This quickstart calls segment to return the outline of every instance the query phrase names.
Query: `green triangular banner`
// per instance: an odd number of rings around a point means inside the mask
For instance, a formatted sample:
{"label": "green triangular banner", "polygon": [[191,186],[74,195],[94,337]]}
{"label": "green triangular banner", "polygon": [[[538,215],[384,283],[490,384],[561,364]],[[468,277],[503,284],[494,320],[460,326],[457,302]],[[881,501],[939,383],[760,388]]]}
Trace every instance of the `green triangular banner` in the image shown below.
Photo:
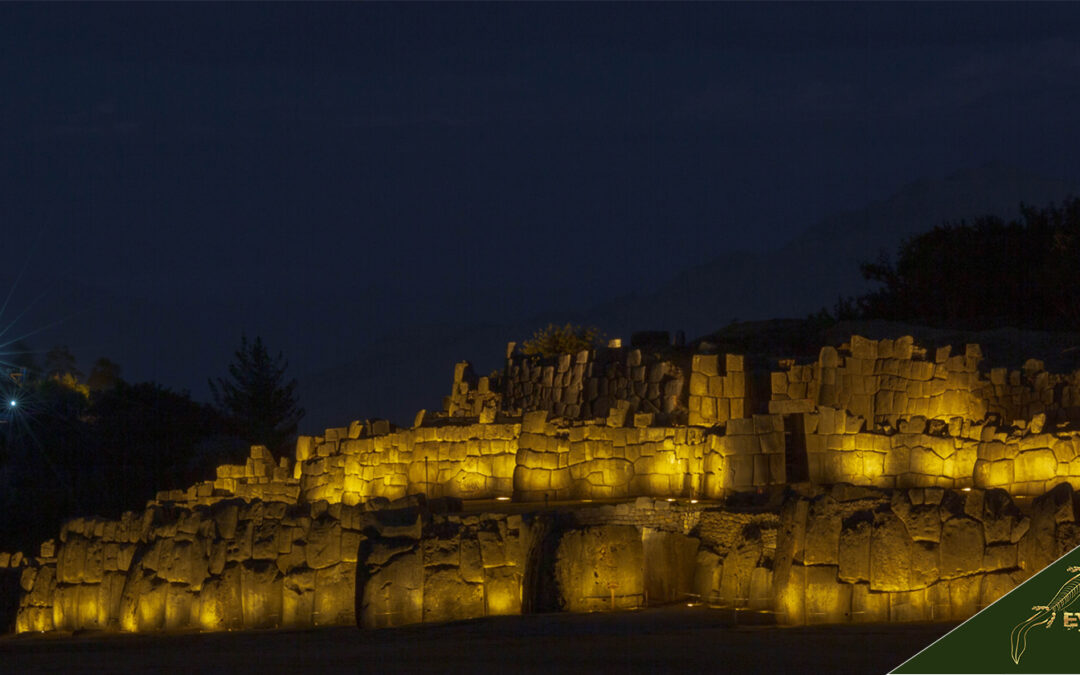
{"label": "green triangular banner", "polygon": [[963,623],[891,672],[893,673],[1080,673],[1080,547],[1077,547]]}

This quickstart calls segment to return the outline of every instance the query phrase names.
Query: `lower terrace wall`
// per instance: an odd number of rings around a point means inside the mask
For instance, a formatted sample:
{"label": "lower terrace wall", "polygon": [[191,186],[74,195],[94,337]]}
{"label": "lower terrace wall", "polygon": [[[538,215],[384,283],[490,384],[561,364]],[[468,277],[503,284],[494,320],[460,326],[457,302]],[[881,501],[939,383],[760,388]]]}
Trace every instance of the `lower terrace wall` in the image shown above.
{"label": "lower terrace wall", "polygon": [[781,621],[794,624],[815,623],[945,620],[962,620],[974,614],[1080,543],[1080,530],[1077,526],[1077,498],[1068,484],[1062,484],[1033,502],[1024,515],[1004,490],[971,490],[967,492],[927,488],[886,492],[839,486],[826,494],[789,500],[782,509],[775,557],[772,563],[774,608]]}
{"label": "lower terrace wall", "polygon": [[542,611],[597,611],[696,599],[713,605],[767,612],[789,624],[966,619],[1080,542],[1077,496],[1065,482],[1021,510],[1004,490],[921,488],[885,490],[847,485],[789,493],[777,508],[734,509],[643,498],[615,505],[582,506],[522,514],[446,512],[452,501],[427,503],[421,495],[392,503],[377,498],[365,506],[319,503],[306,505],[227,499],[211,504],[152,504],[142,514],[128,513],[121,520],[77,519],[66,524],[58,542],[49,541],[20,575],[24,592],[15,624],[19,632],[97,629],[145,632],[186,629],[217,630],[350,624],[380,627]]}

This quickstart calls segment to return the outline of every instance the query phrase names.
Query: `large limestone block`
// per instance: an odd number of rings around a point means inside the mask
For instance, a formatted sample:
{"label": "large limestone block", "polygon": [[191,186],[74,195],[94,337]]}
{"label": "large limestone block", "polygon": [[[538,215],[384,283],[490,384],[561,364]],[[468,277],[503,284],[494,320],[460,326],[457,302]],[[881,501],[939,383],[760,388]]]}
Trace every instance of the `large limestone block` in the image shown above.
{"label": "large limestone block", "polygon": [[357,563],[342,562],[316,571],[313,616],[313,622],[316,626],[333,625],[347,625],[355,623],[356,588],[355,590]]}
{"label": "large limestone block", "polygon": [[1030,524],[1027,530],[1019,540],[1018,549],[1018,563],[1029,575],[1046,567],[1066,551],[1058,552],[1057,530],[1060,525],[1071,523],[1075,519],[1073,490],[1069,484],[1063,483],[1056,486],[1050,491],[1033,501],[1030,512]]}
{"label": "large limestone block", "polygon": [[780,623],[792,625],[801,625],[806,623],[806,585],[808,568],[801,565],[791,565],[774,570],[773,581],[773,588],[774,604],[777,614],[777,618]]}
{"label": "large limestone block", "polygon": [[[155,577],[143,574],[136,585],[137,590],[133,593],[134,615],[134,632],[151,632],[161,630],[164,626],[165,618],[166,600],[169,588],[169,583]],[[125,588],[125,596],[129,590]]]}
{"label": "large limestone block", "polygon": [[939,476],[944,475],[944,463],[941,457],[934,453],[931,449],[923,447],[915,447],[910,450],[910,470],[915,473],[933,476]]}
{"label": "large limestone block", "polygon": [[467,536],[462,536],[460,540],[460,564],[459,571],[463,579],[469,583],[483,583],[484,576],[483,571],[484,567],[481,554],[480,544],[477,539]]}
{"label": "large limestone block", "polygon": [[942,578],[950,578],[975,573],[981,569],[984,551],[984,540],[982,524],[978,521],[967,517],[954,517],[945,522],[942,528],[939,566]]}
{"label": "large limestone block", "polygon": [[227,539],[226,556],[227,562],[238,562],[250,559],[252,551],[255,525],[250,521],[239,521],[236,530],[235,536],[231,539]]}
{"label": "large limestone block", "polygon": [[841,581],[852,583],[863,581],[869,581],[870,573],[870,543],[873,521],[873,514],[868,511],[861,511],[844,520],[838,543],[838,577]]}
{"label": "large limestone block", "polygon": [[269,560],[250,560],[240,564],[241,590],[241,600],[244,626],[248,628],[266,628],[280,625],[282,612],[282,579],[274,562]]}
{"label": "large limestone block", "polygon": [[1050,480],[1056,476],[1057,470],[1057,459],[1053,451],[1047,448],[1043,448],[1019,453],[1014,461],[1014,480],[1018,482]]}
{"label": "large limestone block", "polygon": [[341,562],[341,525],[338,520],[327,518],[320,518],[311,524],[305,549],[307,566],[314,569],[326,568]]}
{"label": "large limestone block", "polygon": [[890,599],[890,622],[900,622],[923,621],[928,620],[929,616],[926,588],[908,591],[892,592]]}
{"label": "large limestone block", "polygon": [[287,628],[299,628],[313,626],[315,579],[315,570],[305,569],[292,569],[282,577],[282,591],[281,626]]}
{"label": "large limestone block", "polygon": [[198,616],[198,596],[192,593],[188,585],[171,583],[167,588],[165,603],[165,612],[164,629],[168,631],[181,630],[190,627],[192,615]]}
{"label": "large limestone block", "polygon": [[911,550],[911,556],[910,588],[915,589],[928,587],[938,581],[940,576],[939,567],[939,547],[937,543],[926,541],[914,541]]}
{"label": "large limestone block", "polygon": [[477,538],[480,548],[482,563],[485,568],[501,567],[506,564],[505,545],[497,532],[481,531],[477,533]]}
{"label": "large limestone block", "polygon": [[699,550],[696,559],[693,586],[695,595],[703,602],[713,602],[715,594],[719,588],[721,571],[720,559],[718,555],[710,551]]}
{"label": "large limestone block", "polygon": [[244,627],[244,620],[242,596],[241,570],[238,564],[233,563],[225,566],[221,575],[207,580],[200,594],[199,624],[202,629],[210,631],[235,630]]}
{"label": "large limestone block", "polygon": [[24,602],[30,606],[43,607],[51,605],[56,586],[56,569],[50,565],[42,568],[33,576],[32,588],[24,598]]}
{"label": "large limestone block", "polygon": [[843,511],[831,496],[826,495],[813,501],[810,506],[806,524],[805,548],[803,554],[803,561],[808,565],[836,565],[843,517]]}
{"label": "large limestone block", "polygon": [[772,597],[772,581],[773,571],[765,567],[755,567],[751,574],[750,588],[749,609],[759,611],[771,611],[773,608]]}
{"label": "large limestone block", "polygon": [[645,583],[649,604],[679,601],[692,591],[699,540],[682,534],[663,531],[644,527],[642,537]]}
{"label": "large limestone block", "polygon": [[571,530],[561,536],[556,550],[555,565],[555,578],[558,589],[559,604],[567,611],[591,611],[609,609],[611,595],[614,590],[616,607],[634,607],[642,605],[644,590],[644,559],[641,533],[634,526],[618,525],[603,525]]}
{"label": "large limestone block", "polygon": [[852,585],[851,598],[851,621],[857,623],[872,623],[887,622],[889,618],[889,603],[891,594],[887,592],[871,591],[869,583],[860,583]]}
{"label": "large limestone block", "polygon": [[988,571],[1002,570],[1015,568],[1018,562],[1017,553],[1017,545],[1009,543],[1000,543],[986,546],[981,568]]}
{"label": "large limestone block", "polygon": [[890,512],[876,514],[871,537],[870,560],[870,581],[871,591],[907,591],[909,582],[911,562],[911,540],[901,519]]}
{"label": "large limestone block", "polygon": [[386,627],[418,623],[424,621],[424,568],[419,549],[414,547],[399,550],[396,555],[377,558],[377,564],[372,564],[372,557],[368,556],[364,571],[357,580],[362,586],[357,595],[360,600],[360,626],[366,628]]}
{"label": "large limestone block", "polygon": [[166,539],[157,541],[158,556],[157,575],[169,582],[190,585],[196,590],[200,589],[209,572],[207,556],[201,541],[188,539]]}
{"label": "large limestone block", "polygon": [[980,609],[979,601],[983,575],[956,578],[948,581],[952,618],[960,620],[965,619],[973,615]]}
{"label": "large limestone block", "polygon": [[1018,581],[1014,573],[1000,572],[995,572],[986,574],[982,576],[982,582],[979,591],[979,607],[980,609],[988,606],[1016,587]]}
{"label": "large limestone block", "polygon": [[449,482],[447,486],[447,495],[463,499],[478,499],[487,497],[489,493],[487,477],[477,472],[459,471]]}
{"label": "large limestone block", "polygon": [[450,567],[425,568],[423,599],[423,619],[425,623],[460,620],[483,616],[485,611],[483,587],[483,583],[470,583],[461,576],[459,569]]}
{"label": "large limestone block", "polygon": [[100,583],[104,575],[104,545],[100,538],[93,538],[86,541],[86,552],[82,575],[83,581],[87,583]]}
{"label": "large limestone block", "polygon": [[852,586],[838,581],[837,576],[837,567],[832,565],[809,566],[806,570],[806,595],[805,604],[806,620],[808,624],[831,623],[846,622],[850,618]]}
{"label": "large limestone block", "polygon": [[522,590],[522,574],[518,568],[508,566],[484,569],[483,593],[484,597],[484,611],[486,615],[515,615],[521,613]]}
{"label": "large limestone block", "polygon": [[54,590],[51,600],[52,622],[58,630],[78,630],[78,612],[77,601],[78,585],[58,585]]}
{"label": "large limestone block", "polygon": [[61,583],[74,584],[83,582],[83,573],[86,559],[88,540],[78,534],[69,534],[66,541],[61,546],[57,558],[56,568],[57,580]]}
{"label": "large limestone block", "polygon": [[904,522],[910,537],[915,541],[939,542],[941,534],[941,519],[940,510],[936,505],[915,505],[902,513],[897,514]]}
{"label": "large limestone block", "polygon": [[439,532],[439,536],[431,536],[422,540],[423,560],[425,566],[451,566],[456,567],[460,566],[461,542],[458,529],[451,526]]}
{"label": "large limestone block", "polygon": [[718,600],[721,604],[737,607],[747,607],[749,603],[753,573],[761,559],[762,549],[759,541],[753,541],[741,546],[727,555],[723,560],[719,589]]}

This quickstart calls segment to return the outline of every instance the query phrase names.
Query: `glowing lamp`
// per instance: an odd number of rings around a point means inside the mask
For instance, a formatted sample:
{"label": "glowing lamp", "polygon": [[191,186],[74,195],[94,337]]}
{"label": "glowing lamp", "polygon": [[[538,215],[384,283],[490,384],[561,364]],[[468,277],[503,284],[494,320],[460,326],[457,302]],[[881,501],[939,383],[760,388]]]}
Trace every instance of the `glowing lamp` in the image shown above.
{"label": "glowing lamp", "polygon": [[15,399],[11,399],[9,402],[9,407],[13,408],[17,406],[17,402]]}

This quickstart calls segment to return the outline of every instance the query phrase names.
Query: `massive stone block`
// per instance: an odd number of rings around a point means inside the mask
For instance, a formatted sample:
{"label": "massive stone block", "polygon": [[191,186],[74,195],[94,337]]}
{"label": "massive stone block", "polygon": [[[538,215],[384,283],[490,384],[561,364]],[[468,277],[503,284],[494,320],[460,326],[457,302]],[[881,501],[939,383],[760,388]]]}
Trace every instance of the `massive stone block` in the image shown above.
{"label": "massive stone block", "polygon": [[872,591],[908,591],[911,565],[911,540],[902,521],[891,512],[876,514],[871,535],[870,554],[870,587]]}
{"label": "massive stone block", "polygon": [[484,591],[482,583],[470,583],[463,578],[459,568],[444,566],[438,567],[426,567],[424,571],[423,622],[435,622],[459,620],[484,616]]}
{"label": "massive stone block", "polygon": [[942,528],[940,556],[940,573],[943,578],[950,578],[975,573],[981,569],[985,544],[981,522],[965,517],[954,517],[945,522]]}
{"label": "massive stone block", "polygon": [[613,591],[616,607],[639,607],[644,601],[643,547],[641,533],[635,526],[605,525],[567,531],[560,538],[556,554],[555,575],[561,607],[567,611],[593,611],[610,609]]}
{"label": "massive stone block", "polygon": [[424,565],[419,548],[414,544],[395,547],[386,547],[381,551],[377,551],[366,558],[367,572],[362,578],[363,587],[358,596],[361,627],[374,628],[419,623],[424,620]]}

